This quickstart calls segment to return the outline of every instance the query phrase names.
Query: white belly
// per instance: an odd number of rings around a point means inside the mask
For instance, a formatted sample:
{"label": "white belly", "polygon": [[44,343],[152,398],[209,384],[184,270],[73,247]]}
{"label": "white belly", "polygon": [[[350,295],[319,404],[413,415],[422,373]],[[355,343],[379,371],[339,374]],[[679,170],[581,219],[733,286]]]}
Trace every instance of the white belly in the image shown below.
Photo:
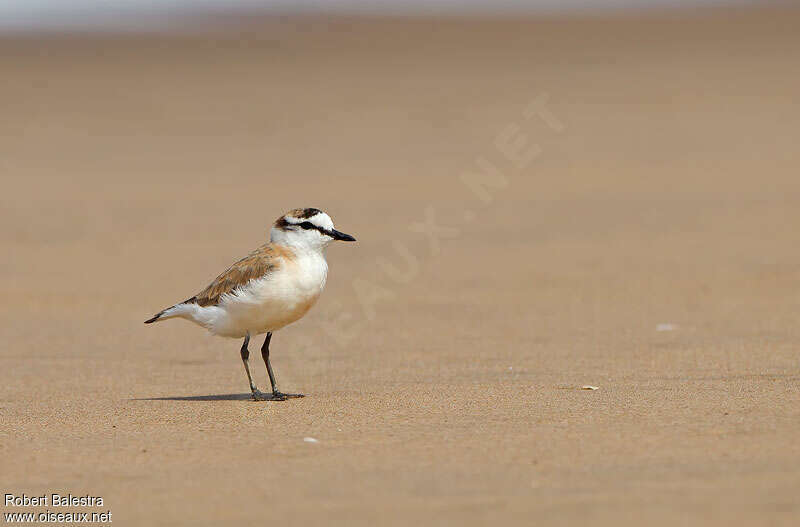
{"label": "white belly", "polygon": [[234,295],[225,295],[218,305],[199,309],[193,319],[214,334],[229,337],[243,337],[248,333],[253,335],[274,331],[302,318],[318,299],[325,285],[327,274],[327,264],[323,256],[319,254],[300,257],[288,263],[266,277],[252,281]]}

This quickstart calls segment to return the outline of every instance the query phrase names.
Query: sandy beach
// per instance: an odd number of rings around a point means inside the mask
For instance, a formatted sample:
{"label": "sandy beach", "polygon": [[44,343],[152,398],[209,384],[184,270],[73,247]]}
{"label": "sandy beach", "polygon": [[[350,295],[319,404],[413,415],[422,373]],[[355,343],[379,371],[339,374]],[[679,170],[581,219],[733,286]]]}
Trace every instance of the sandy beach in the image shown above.
{"label": "sandy beach", "polygon": [[[800,126],[800,10],[716,10],[623,16],[472,19],[263,18],[231,21],[223,30],[177,34],[0,36],[0,235],[1,239],[0,478],[4,494],[102,496],[104,505],[73,510],[113,511],[113,525],[580,525],[797,525],[800,521],[800,184],[797,143]],[[152,313],[195,294],[228,265],[265,241],[271,222],[294,206],[323,208],[358,243],[331,246],[327,289],[308,317],[274,335],[271,356],[282,389],[307,393],[307,398],[279,403],[250,401],[237,341],[212,337],[184,320],[142,325]],[[260,386],[268,385],[261,359],[252,362]],[[8,511],[43,511],[46,507],[4,507]]]}

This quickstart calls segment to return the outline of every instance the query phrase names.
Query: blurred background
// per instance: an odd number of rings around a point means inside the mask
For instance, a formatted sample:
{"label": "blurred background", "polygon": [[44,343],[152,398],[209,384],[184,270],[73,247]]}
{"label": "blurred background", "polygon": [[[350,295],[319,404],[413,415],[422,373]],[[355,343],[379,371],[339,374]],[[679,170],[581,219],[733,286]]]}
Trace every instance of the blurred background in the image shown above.
{"label": "blurred background", "polygon": [[[0,216],[1,268],[0,453],[7,492],[102,494],[121,525],[210,525],[272,521],[291,524],[530,523],[793,525],[800,514],[798,314],[800,310],[800,186],[797,147],[800,124],[800,5],[790,2],[702,0],[575,0],[430,2],[86,1],[0,1]],[[310,315],[273,338],[274,365],[283,390],[310,394],[285,405],[249,403],[236,341],[212,338],[190,324],[141,325],[153,313],[200,290],[229,264],[266,240],[271,222],[293,207],[320,207],[359,243],[330,247],[328,288]]]}
{"label": "blurred background", "polygon": [[601,13],[610,11],[627,12],[638,10],[759,5],[787,5],[786,1],[726,0],[465,0],[409,0],[405,2],[353,0],[230,0],[165,0],[158,2],[143,0],[6,0],[0,7],[0,27],[26,30],[43,28],[64,29],[104,28],[141,30],[186,23],[186,16],[207,14],[222,15],[279,15],[283,14],[340,15],[470,16],[531,15],[546,13]]}

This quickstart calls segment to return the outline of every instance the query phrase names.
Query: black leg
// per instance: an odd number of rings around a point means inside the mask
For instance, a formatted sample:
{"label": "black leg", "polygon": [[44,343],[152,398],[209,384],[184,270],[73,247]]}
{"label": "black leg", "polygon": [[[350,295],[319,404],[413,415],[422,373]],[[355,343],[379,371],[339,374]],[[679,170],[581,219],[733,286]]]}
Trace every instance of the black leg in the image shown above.
{"label": "black leg", "polygon": [[249,351],[248,347],[250,339],[249,332],[246,336],[241,348],[241,357],[245,368],[249,383],[253,399],[256,400],[265,400],[264,394],[259,391],[253,381],[249,367]]}
{"label": "black leg", "polygon": [[269,359],[269,346],[271,341],[272,333],[268,332],[266,335],[265,340],[263,344],[261,349],[262,357],[266,365],[272,389],[273,392],[277,392],[277,386],[274,374]]}
{"label": "black leg", "polygon": [[276,381],[269,358],[270,349],[269,349],[272,333],[268,332],[261,349],[262,357],[265,363],[271,384],[274,400],[285,400],[288,398],[295,398],[304,397],[304,394],[284,394],[278,390]]}

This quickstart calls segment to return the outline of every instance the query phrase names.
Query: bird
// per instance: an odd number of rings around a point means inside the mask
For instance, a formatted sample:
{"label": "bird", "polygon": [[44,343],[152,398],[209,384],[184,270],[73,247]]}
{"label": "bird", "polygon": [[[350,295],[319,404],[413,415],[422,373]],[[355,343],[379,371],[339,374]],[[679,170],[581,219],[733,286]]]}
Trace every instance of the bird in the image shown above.
{"label": "bird", "polygon": [[[326,283],[328,270],[324,249],[333,241],[355,242],[355,237],[336,230],[329,215],[317,208],[299,208],[291,210],[276,220],[270,229],[270,242],[261,246],[233,264],[196,295],[161,311],[144,322],[150,324],[176,318],[186,319],[208,330],[211,334],[224,337],[244,339],[240,351],[253,399],[257,401],[273,400],[281,401],[305,395],[283,393],[279,391],[270,361],[270,342],[274,332],[302,318],[317,301]],[[261,392],[253,381],[249,363],[249,343],[252,336],[267,333],[261,351],[272,389],[271,395]]]}

